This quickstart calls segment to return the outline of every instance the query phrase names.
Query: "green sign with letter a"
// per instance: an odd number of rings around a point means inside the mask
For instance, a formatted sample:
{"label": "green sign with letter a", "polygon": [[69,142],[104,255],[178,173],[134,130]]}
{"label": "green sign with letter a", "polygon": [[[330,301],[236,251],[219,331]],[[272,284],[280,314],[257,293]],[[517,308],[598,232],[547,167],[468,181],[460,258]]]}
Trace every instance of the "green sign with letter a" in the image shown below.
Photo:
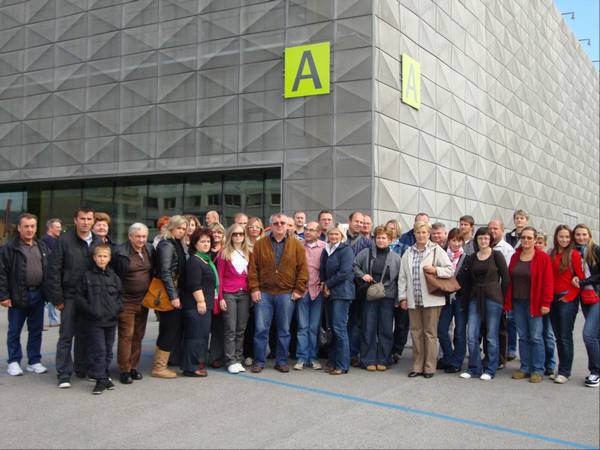
{"label": "green sign with letter a", "polygon": [[330,93],[330,42],[312,44],[285,48],[285,69],[284,98],[292,98],[326,94]]}

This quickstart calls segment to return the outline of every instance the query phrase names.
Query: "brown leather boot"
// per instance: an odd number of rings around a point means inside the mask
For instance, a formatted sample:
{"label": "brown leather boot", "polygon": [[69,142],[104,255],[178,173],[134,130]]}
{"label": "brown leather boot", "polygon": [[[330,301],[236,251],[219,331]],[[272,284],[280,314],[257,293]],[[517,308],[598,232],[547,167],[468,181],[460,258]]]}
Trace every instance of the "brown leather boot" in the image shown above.
{"label": "brown leather boot", "polygon": [[160,348],[156,347],[153,366],[151,373],[152,378],[153,377],[169,379],[176,378],[177,376],[176,372],[172,371],[166,367],[169,359],[170,352],[162,351]]}

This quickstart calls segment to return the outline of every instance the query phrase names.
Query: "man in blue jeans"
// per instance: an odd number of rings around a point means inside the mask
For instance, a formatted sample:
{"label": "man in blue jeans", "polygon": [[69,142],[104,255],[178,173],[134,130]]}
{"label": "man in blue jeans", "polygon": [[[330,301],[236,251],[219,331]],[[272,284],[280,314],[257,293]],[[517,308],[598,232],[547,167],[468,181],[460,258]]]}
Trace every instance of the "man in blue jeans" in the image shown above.
{"label": "man in blue jeans", "polygon": [[19,216],[17,227],[18,236],[0,250],[0,305],[9,309],[8,314],[8,334],[7,338],[8,356],[8,374],[12,376],[24,375],[20,363],[23,355],[20,340],[21,332],[26,320],[29,334],[27,347],[28,361],[27,371],[38,374],[47,373],[47,368],[41,364],[41,348],[44,317],[44,302],[41,291],[41,287],[47,262],[48,250],[44,242],[38,240],[35,236],[37,228],[37,218],[34,214],[24,213]]}
{"label": "man in blue jeans", "polygon": [[308,288],[304,297],[297,302],[297,347],[296,352],[297,360],[293,370],[302,370],[305,365],[309,366],[316,370],[323,368],[317,358],[317,338],[319,330],[323,300],[321,291],[320,270],[320,263],[321,255],[326,244],[319,239],[320,234],[319,223],[310,221],[305,227],[303,233],[303,244],[305,249],[308,271]]}
{"label": "man in blue jeans", "polygon": [[277,332],[277,341],[275,369],[283,373],[290,372],[287,362],[290,340],[290,326],[294,310],[294,302],[302,298],[305,292],[308,279],[308,272],[304,247],[300,241],[286,234],[287,216],[281,212],[272,215],[270,219],[271,235],[256,242],[248,265],[248,282],[251,298],[254,303],[255,332],[254,339],[254,364],[250,370],[254,373],[260,373],[264,368],[269,332],[272,321],[275,317]]}

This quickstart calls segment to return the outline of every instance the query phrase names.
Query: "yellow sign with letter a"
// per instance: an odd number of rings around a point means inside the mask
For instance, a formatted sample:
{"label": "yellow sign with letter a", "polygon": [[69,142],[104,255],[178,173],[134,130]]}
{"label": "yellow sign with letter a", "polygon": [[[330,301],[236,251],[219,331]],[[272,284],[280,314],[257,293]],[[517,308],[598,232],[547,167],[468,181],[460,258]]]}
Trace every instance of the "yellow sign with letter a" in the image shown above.
{"label": "yellow sign with letter a", "polygon": [[323,42],[314,44],[291,47],[285,49],[285,69],[284,98],[291,98],[326,94],[330,93],[330,42]]}
{"label": "yellow sign with letter a", "polygon": [[420,76],[420,64],[415,60],[406,54],[402,54],[402,102],[411,106],[416,109],[420,109],[421,103]]}

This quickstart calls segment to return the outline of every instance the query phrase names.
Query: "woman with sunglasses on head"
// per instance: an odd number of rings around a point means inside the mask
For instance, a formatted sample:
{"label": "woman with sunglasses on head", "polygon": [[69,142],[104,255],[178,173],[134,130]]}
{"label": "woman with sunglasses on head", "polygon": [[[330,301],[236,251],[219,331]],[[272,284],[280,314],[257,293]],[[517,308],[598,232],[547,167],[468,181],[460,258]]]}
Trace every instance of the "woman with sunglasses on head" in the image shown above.
{"label": "woman with sunglasses on head", "polygon": [[[509,281],[508,271],[505,259],[500,251],[494,251],[491,246],[494,240],[492,233],[488,227],[482,227],[477,230],[474,240],[474,247],[475,253],[466,257],[463,263],[457,278],[461,288],[459,295],[468,314],[467,327],[469,358],[469,366],[467,371],[462,373],[460,377],[466,379],[477,377],[484,381],[488,381],[494,378],[499,364],[500,349],[499,334],[500,323],[503,311],[504,298]],[[485,323],[486,334],[484,338],[487,343],[487,358],[482,364],[480,348],[481,322]]]}
{"label": "woman with sunglasses on head", "polygon": [[566,383],[571,375],[572,364],[574,355],[573,330],[579,306],[579,285],[578,280],[585,278],[582,269],[582,257],[574,247],[571,229],[566,225],[559,225],[556,229],[554,235],[554,247],[551,252],[554,280],[554,299],[550,314],[553,329],[556,339],[559,360],[558,373],[554,378],[554,382],[560,384]]}
{"label": "woman with sunglasses on head", "polygon": [[581,289],[581,305],[585,320],[583,331],[583,338],[588,356],[588,368],[590,372],[583,383],[588,387],[598,387],[600,383],[600,269],[600,247],[592,239],[591,229],[585,224],[577,224],[573,231],[576,248],[582,256],[583,264],[584,279],[577,281]]}
{"label": "woman with sunglasses on head", "polygon": [[518,334],[519,342],[520,369],[512,373],[512,379],[527,379],[534,384],[542,381],[545,370],[545,351],[543,325],[543,319],[550,311],[553,295],[553,277],[551,260],[547,254],[535,247],[537,233],[534,227],[526,226],[521,231],[519,237],[520,243],[511,259],[509,266],[510,280],[506,294],[504,304],[505,311],[513,311]]}
{"label": "woman with sunglasses on head", "polygon": [[250,253],[244,228],[238,224],[233,224],[227,229],[224,248],[216,258],[216,264],[219,277],[219,287],[218,300],[224,323],[224,346],[225,364],[229,373],[235,374],[246,371],[242,365],[244,336],[249,317],[250,301],[248,290],[248,274],[247,270]]}

